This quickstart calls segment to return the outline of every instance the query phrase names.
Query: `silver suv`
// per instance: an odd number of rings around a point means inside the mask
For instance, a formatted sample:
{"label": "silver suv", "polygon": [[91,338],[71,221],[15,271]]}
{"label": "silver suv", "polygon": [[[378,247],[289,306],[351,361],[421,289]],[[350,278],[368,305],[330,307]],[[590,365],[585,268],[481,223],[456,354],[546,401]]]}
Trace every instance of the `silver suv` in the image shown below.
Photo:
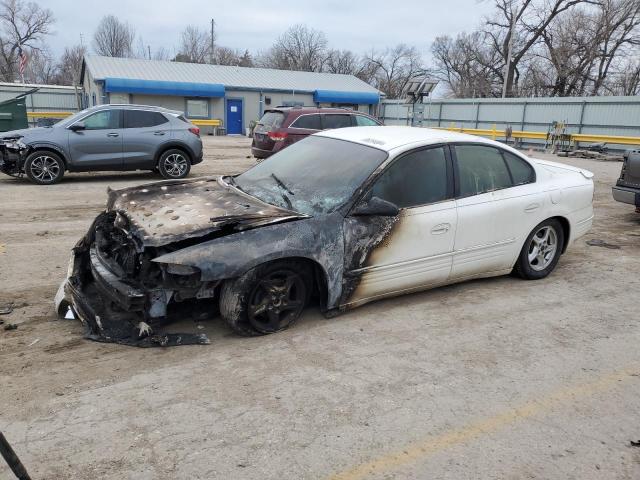
{"label": "silver suv", "polygon": [[44,185],[58,183],[66,172],[97,171],[154,170],[167,179],[179,179],[188,175],[191,165],[199,163],[203,160],[202,142],[199,135],[199,128],[190,123],[181,112],[152,106],[128,105],[102,105],[83,110],[50,127],[43,127],[6,132],[0,135],[0,171],[13,176],[25,175],[35,183]]}

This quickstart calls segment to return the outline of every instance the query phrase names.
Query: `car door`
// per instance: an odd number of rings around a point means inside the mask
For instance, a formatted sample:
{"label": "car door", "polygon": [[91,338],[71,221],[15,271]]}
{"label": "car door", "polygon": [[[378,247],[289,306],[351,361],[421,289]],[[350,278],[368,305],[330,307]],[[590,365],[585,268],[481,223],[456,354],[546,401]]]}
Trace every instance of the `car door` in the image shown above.
{"label": "car door", "polygon": [[496,147],[474,144],[458,144],[453,146],[454,162],[456,166],[458,225],[456,234],[451,279],[458,279],[500,272],[511,269],[524,242],[533,227],[543,219],[545,198],[535,181],[535,171],[525,160]]}
{"label": "car door", "polygon": [[122,148],[123,144],[122,127],[122,109],[109,109],[96,112],[80,120],[84,124],[84,128],[75,130],[68,127],[69,152],[74,170],[120,170],[122,166]]}
{"label": "car door", "polygon": [[153,168],[155,166],[156,156],[160,145],[170,140],[172,136],[171,124],[165,115],[159,112],[136,109],[125,109],[124,113],[123,146],[123,169],[128,170]]}
{"label": "car door", "polygon": [[[367,300],[395,293],[428,287],[446,282],[450,273],[457,220],[456,202],[453,198],[453,187],[452,168],[448,147],[438,146],[412,151],[400,156],[381,174],[367,194],[367,198],[376,197],[396,204],[401,210],[390,229],[366,255],[366,259],[345,258],[345,271],[348,278],[359,277],[356,289],[345,304],[363,303]],[[345,251],[359,252],[357,245],[376,237],[379,223],[376,218],[351,215],[345,219]]]}

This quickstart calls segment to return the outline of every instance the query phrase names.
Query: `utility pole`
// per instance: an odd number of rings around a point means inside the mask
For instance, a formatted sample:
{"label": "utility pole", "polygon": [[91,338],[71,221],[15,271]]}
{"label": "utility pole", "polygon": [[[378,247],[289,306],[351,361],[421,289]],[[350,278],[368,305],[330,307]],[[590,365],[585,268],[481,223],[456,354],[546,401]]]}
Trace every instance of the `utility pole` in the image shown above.
{"label": "utility pole", "polygon": [[151,60],[151,54],[150,45],[148,45],[148,59]]}
{"label": "utility pole", "polygon": [[211,22],[211,36],[210,57],[210,64],[214,64],[214,39],[215,31],[214,33],[215,25],[215,21],[212,17]]}
{"label": "utility pole", "polygon": [[84,46],[83,41],[83,35],[84,34],[80,33],[80,45],[83,46]]}
{"label": "utility pole", "polygon": [[510,5],[511,17],[509,36],[508,48],[507,55],[507,61],[506,61],[504,77],[503,81],[502,98],[506,98],[507,90],[507,84],[509,77],[510,67],[512,59],[512,52],[513,40],[515,29],[515,16],[513,12],[513,4]]}

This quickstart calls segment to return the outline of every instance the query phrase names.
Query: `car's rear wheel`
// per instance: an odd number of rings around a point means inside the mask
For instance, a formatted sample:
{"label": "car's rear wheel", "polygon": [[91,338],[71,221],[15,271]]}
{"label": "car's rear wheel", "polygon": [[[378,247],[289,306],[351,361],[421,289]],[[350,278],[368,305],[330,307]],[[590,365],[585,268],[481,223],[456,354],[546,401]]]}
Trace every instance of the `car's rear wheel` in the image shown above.
{"label": "car's rear wheel", "polygon": [[273,333],[287,328],[298,320],[308,301],[312,282],[311,271],[304,262],[284,260],[258,266],[238,278],[225,282],[222,287],[220,299],[220,313],[227,323],[238,335],[250,336]]}
{"label": "car's rear wheel", "polygon": [[183,151],[176,149],[171,149],[166,151],[160,156],[157,167],[160,174],[167,179],[180,179],[187,176],[191,167],[191,162],[189,157]]}
{"label": "car's rear wheel", "polygon": [[562,226],[558,220],[554,219],[548,219],[536,226],[526,240],[514,269],[516,274],[525,279],[540,279],[549,275],[554,269],[558,262],[563,249],[565,239]]}
{"label": "car's rear wheel", "polygon": [[33,182],[40,185],[50,185],[59,182],[63,177],[65,168],[63,160],[57,154],[47,151],[35,151],[28,156],[25,162],[25,172],[28,178]]}

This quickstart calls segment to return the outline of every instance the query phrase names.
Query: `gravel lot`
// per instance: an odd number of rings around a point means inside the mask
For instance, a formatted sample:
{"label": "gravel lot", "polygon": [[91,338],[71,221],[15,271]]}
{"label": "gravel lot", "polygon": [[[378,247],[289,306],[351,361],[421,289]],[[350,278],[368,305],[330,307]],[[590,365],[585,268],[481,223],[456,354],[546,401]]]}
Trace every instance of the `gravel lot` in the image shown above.
{"label": "gravel lot", "polygon": [[[630,440],[640,440],[640,308],[636,295],[640,290],[640,217],[631,207],[612,201],[610,188],[619,174],[620,164],[576,159],[561,160],[596,172],[596,220],[593,230],[569,249],[550,278],[531,283],[507,277],[475,281],[371,304],[329,321],[312,308],[292,330],[260,338],[238,338],[217,320],[202,323],[212,345],[160,349],[142,349],[85,341],[79,322],[56,320],[51,299],[66,270],[70,249],[104,205],[106,187],[116,188],[157,180],[152,174],[69,174],[61,184],[43,188],[4,176],[0,180],[0,306],[13,301],[16,310],[0,320],[18,325],[18,330],[0,331],[0,426],[35,479],[389,479],[491,479],[640,479],[640,448],[630,446]],[[239,172],[252,165],[246,138],[205,137],[206,160],[192,169],[192,175]],[[585,245],[588,239],[600,239],[621,248],[613,249]],[[0,460],[0,478],[13,478]]]}

